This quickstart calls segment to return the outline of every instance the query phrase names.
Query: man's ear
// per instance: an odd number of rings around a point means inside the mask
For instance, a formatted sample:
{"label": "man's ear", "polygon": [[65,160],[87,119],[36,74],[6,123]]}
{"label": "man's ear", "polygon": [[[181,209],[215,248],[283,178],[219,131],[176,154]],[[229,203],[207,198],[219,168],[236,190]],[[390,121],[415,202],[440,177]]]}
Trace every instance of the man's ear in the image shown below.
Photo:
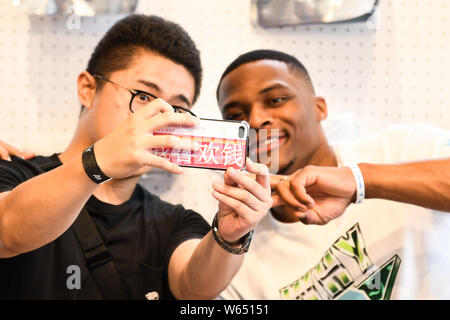
{"label": "man's ear", "polygon": [[314,96],[313,99],[315,107],[316,117],[317,122],[320,122],[326,119],[328,115],[328,110],[326,100],[322,97],[318,96]]}
{"label": "man's ear", "polygon": [[97,86],[95,78],[87,71],[84,71],[79,74],[77,81],[78,97],[83,107],[90,109],[92,106]]}

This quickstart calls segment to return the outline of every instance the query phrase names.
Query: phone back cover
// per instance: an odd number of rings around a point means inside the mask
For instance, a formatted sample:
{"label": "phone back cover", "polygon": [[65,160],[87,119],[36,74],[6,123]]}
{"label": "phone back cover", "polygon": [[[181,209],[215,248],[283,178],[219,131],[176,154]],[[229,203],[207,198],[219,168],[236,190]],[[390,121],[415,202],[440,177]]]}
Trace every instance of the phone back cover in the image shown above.
{"label": "phone back cover", "polygon": [[202,119],[199,126],[195,128],[184,127],[180,126],[171,126],[163,128],[153,133],[155,135],[173,135],[191,142],[197,142],[201,148],[197,151],[167,148],[156,148],[152,149],[153,153],[181,166],[225,170],[230,166],[236,169],[244,169],[247,152],[247,147],[248,125],[244,123],[247,129],[243,138],[238,137],[239,127],[242,123],[231,121],[219,121]]}

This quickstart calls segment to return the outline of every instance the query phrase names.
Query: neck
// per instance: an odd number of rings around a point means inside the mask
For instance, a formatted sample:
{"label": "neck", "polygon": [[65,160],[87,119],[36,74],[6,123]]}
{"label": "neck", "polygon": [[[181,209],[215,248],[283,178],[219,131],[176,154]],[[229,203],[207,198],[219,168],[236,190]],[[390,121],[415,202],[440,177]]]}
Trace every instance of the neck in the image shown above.
{"label": "neck", "polygon": [[333,149],[329,144],[322,130],[319,136],[319,142],[315,150],[307,157],[302,159],[298,159],[299,161],[294,162],[288,173],[291,174],[298,170],[303,168],[308,165],[319,166],[329,166],[334,167],[338,166],[338,163],[336,155]]}
{"label": "neck", "polygon": [[[94,193],[94,196],[98,199],[106,203],[117,205],[121,204],[130,199],[139,180],[140,176],[134,176],[124,179],[113,179],[105,183],[100,185]],[[81,130],[81,126],[79,125],[75,134],[71,142],[64,152],[59,155],[60,162],[65,163],[77,157],[88,147],[93,144],[85,133],[88,130]]]}
{"label": "neck", "polygon": [[319,146],[316,150],[304,163],[301,167],[302,168],[306,166],[306,165],[323,166],[327,166],[336,167],[338,164],[336,156],[333,149],[328,143],[325,139]]}

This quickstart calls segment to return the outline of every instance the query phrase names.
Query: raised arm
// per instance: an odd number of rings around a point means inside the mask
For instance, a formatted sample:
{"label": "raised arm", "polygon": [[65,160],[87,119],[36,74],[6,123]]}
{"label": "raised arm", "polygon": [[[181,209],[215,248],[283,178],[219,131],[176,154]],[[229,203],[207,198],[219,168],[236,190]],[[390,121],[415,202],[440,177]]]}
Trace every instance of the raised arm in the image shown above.
{"label": "raised arm", "polygon": [[450,212],[450,158],[433,160],[413,162],[401,164],[375,164],[363,163],[359,164],[365,182],[366,198],[378,198],[413,204],[431,209]]}
{"label": "raised arm", "polygon": [[[212,299],[218,296],[229,284],[243,262],[245,254],[237,254],[231,253],[222,248],[214,238],[210,231],[202,240],[190,240],[179,245],[172,255],[169,266],[169,281],[172,293],[179,299]],[[247,170],[256,174],[256,181],[240,172],[228,170],[225,176],[225,183],[213,183],[213,196],[219,201],[218,224],[218,232],[226,242],[233,243],[232,247],[239,248],[242,244],[239,240],[256,226],[266,214],[270,208],[272,203],[270,192],[269,172],[266,166],[247,161]]]}
{"label": "raised arm", "polygon": [[[306,223],[317,224],[324,224],[344,213],[345,209],[355,199],[356,189],[356,183],[352,171],[347,167],[338,168],[334,167],[324,167],[308,166],[303,169],[299,170],[290,176],[272,176],[271,180],[272,188],[277,192],[274,196],[274,207],[284,204],[291,210],[295,211],[299,219]],[[431,209],[450,212],[450,158],[395,164],[376,164],[362,163],[358,165],[361,171],[364,181],[366,199],[372,199],[377,198],[407,203],[424,207]]]}
{"label": "raised arm", "polygon": [[[79,154],[56,169],[23,182],[10,191],[0,194],[0,258],[10,257],[36,249],[54,240],[67,230],[75,220],[82,207],[98,187],[85,173],[82,163],[81,149]],[[127,119],[104,138],[95,143],[95,157],[100,168],[107,176],[118,179],[125,178],[147,171],[149,166],[156,167],[175,173],[181,173],[181,168],[160,157],[151,154],[148,150],[162,146],[188,148],[193,147],[171,136],[154,136],[150,133],[162,127],[172,124],[193,125],[196,120],[190,115],[174,113],[172,107],[160,99],[157,99],[135,113],[130,115]]]}

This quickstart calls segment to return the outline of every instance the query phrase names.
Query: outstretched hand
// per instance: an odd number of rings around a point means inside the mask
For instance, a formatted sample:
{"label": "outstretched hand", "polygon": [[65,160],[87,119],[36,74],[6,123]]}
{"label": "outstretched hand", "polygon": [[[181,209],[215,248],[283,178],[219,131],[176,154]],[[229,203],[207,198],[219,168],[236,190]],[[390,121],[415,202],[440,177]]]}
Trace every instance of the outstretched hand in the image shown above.
{"label": "outstretched hand", "polygon": [[345,210],[350,204],[356,193],[356,186],[353,174],[349,168],[307,166],[288,176],[271,175],[270,180],[272,190],[273,208],[282,206],[287,215],[296,217],[305,224],[316,224],[323,225],[343,214]]}

